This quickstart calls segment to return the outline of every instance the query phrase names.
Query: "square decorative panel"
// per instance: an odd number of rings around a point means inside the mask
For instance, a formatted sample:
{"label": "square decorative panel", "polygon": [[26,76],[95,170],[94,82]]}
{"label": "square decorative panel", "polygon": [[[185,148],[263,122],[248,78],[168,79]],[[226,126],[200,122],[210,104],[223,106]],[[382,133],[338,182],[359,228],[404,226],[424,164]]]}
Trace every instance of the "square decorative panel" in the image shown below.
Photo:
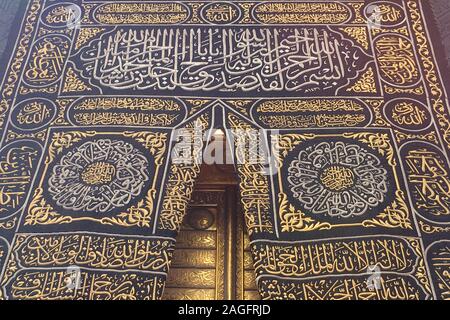
{"label": "square decorative panel", "polygon": [[61,224],[68,224],[88,221],[98,224],[128,227],[149,227],[154,213],[154,202],[157,191],[157,183],[161,173],[161,167],[166,156],[167,142],[167,133],[147,131],[125,131],[63,130],[53,129],[49,136],[41,169],[38,174],[37,183],[30,202],[26,210],[25,226]]}
{"label": "square decorative panel", "polygon": [[284,133],[276,136],[273,149],[277,151],[279,168],[277,176],[279,188],[278,200],[278,214],[281,232],[306,232],[318,230],[329,230],[337,228],[350,228],[354,227],[396,229],[406,232],[414,230],[412,215],[397,154],[395,144],[389,131],[381,130],[360,131],[305,133]]}

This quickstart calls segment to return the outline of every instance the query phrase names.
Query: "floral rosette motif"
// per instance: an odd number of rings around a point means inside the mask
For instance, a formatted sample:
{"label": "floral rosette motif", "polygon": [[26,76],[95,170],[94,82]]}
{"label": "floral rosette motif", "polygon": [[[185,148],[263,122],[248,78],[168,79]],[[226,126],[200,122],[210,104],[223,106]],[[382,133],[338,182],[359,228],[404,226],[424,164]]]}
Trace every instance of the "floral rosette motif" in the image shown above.
{"label": "floral rosette motif", "polygon": [[378,155],[358,145],[341,141],[325,141],[308,146],[301,150],[295,160],[289,164],[287,179],[292,196],[296,199],[304,210],[313,214],[318,214],[333,217],[348,218],[362,216],[385,201],[388,190],[388,173]]}
{"label": "floral rosette motif", "polygon": [[144,154],[130,143],[123,141],[107,139],[98,139],[93,141],[88,141],[64,154],[53,168],[48,182],[49,186],[49,192],[57,205],[67,210],[80,211],[86,211],[98,213],[106,213],[112,210],[126,206],[136,197],[140,196],[149,178],[149,163]]}

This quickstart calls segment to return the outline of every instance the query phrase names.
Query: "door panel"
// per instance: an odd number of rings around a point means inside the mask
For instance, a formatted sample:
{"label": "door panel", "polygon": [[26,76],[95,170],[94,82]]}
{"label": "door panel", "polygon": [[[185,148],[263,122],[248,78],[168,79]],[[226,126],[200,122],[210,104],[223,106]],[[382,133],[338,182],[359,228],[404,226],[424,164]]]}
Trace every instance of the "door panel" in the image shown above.
{"label": "door panel", "polygon": [[166,286],[163,299],[183,300],[198,299],[210,300],[237,299],[260,299],[256,286],[253,266],[248,237],[245,230],[243,220],[236,197],[237,191],[235,186],[202,186],[196,188],[188,211],[177,239],[177,243]]}
{"label": "door panel", "polygon": [[177,300],[201,299],[205,300],[224,299],[224,235],[225,231],[224,196],[223,190],[210,190],[203,192],[197,191],[193,194],[193,199],[178,236],[174,256],[169,273],[163,298]]}
{"label": "door panel", "polygon": [[237,232],[238,236],[236,244],[237,270],[237,279],[236,298],[240,300],[259,300],[260,296],[257,290],[253,262],[253,260],[250,249],[250,242],[245,226],[243,215],[239,215],[238,218]]}

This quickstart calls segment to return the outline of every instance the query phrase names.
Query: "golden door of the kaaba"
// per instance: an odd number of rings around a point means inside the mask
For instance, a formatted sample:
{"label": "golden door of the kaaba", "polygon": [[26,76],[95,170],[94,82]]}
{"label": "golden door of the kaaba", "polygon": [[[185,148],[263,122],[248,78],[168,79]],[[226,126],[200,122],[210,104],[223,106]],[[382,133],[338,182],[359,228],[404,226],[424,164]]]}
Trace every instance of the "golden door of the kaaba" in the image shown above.
{"label": "golden door of the kaaba", "polygon": [[190,204],[190,208],[185,218],[178,237],[175,251],[164,293],[164,299],[188,300],[193,299],[259,299],[255,281],[252,258],[250,253],[249,240],[244,227],[243,217],[237,197],[237,186],[230,169],[221,170],[220,166],[202,168],[202,177],[198,182]]}

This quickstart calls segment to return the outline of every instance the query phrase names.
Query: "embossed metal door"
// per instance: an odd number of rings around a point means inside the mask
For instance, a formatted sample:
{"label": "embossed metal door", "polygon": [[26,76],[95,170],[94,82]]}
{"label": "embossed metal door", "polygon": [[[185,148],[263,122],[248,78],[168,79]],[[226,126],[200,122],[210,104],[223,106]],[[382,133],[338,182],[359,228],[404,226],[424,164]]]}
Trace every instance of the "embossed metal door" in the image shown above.
{"label": "embossed metal door", "polygon": [[256,289],[255,278],[248,238],[245,231],[242,214],[239,209],[235,186],[199,186],[194,193],[189,210],[184,220],[178,239],[164,294],[164,299],[184,300],[195,299],[259,299],[259,295]]}

